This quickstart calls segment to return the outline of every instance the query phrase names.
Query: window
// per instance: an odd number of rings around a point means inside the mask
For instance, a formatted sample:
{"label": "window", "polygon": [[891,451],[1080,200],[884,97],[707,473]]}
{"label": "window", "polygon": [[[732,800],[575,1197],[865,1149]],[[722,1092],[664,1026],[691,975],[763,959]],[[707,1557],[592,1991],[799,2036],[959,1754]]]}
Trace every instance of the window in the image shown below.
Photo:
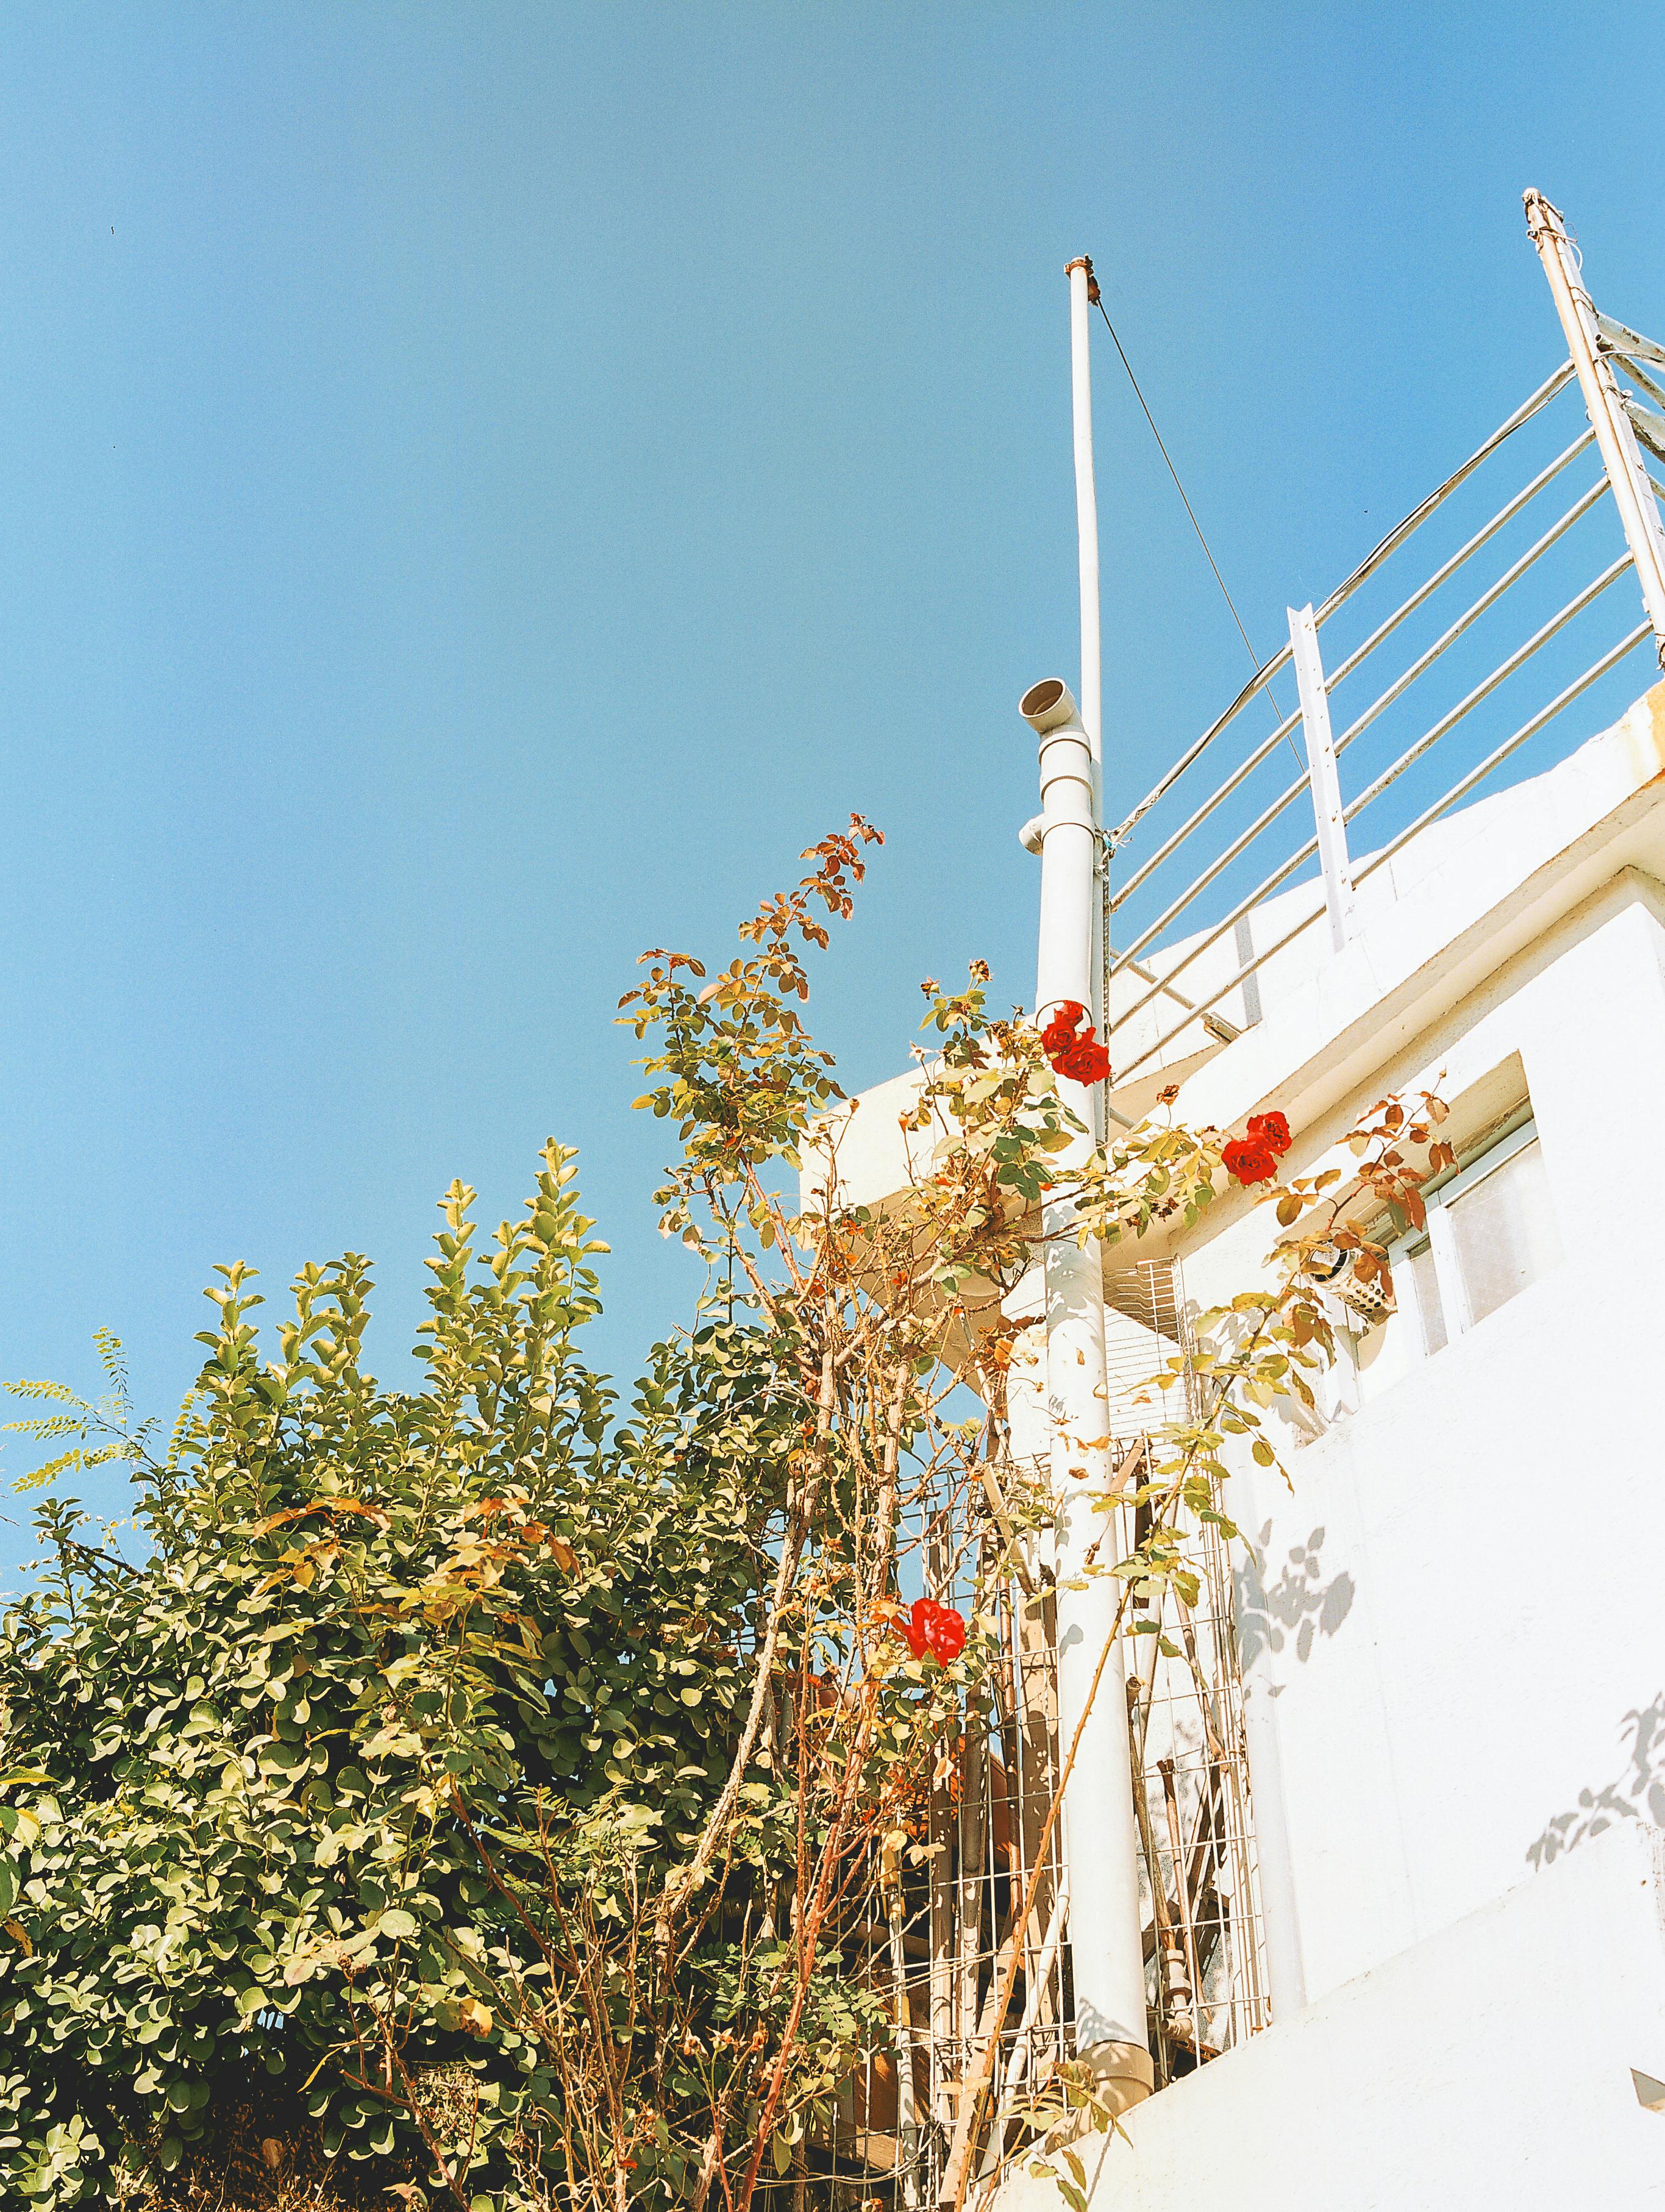
{"label": "window", "polygon": [[1389,1248],[1401,1313],[1419,1336],[1421,1352],[1429,1357],[1498,1309],[1559,1261],[1560,1246],[1534,1123],[1527,1117],[1428,1194],[1425,1231],[1400,1237]]}

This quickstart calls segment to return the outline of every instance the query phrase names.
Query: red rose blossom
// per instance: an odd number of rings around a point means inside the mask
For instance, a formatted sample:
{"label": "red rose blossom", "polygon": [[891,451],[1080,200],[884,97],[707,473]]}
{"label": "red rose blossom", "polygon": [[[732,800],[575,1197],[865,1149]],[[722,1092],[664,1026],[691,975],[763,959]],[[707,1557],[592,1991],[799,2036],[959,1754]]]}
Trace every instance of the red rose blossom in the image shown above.
{"label": "red rose blossom", "polygon": [[914,1602],[908,1620],[901,1627],[914,1658],[921,1659],[929,1655],[945,1667],[963,1650],[966,1638],[965,1623],[957,1611],[926,1597]]}
{"label": "red rose blossom", "polygon": [[1080,1025],[1086,1017],[1086,1009],[1078,1002],[1065,1000],[1057,1005],[1051,1018],[1041,1032],[1043,1049],[1050,1060],[1069,1048],[1075,1041]]}
{"label": "red rose blossom", "polygon": [[1275,1152],[1263,1141],[1247,1138],[1230,1140],[1223,1148],[1222,1160],[1229,1174],[1244,1186],[1275,1180],[1278,1170]]}
{"label": "red rose blossom", "polygon": [[927,1633],[927,1647],[941,1665],[947,1666],[963,1651],[966,1639],[966,1626],[960,1614],[953,1608],[938,1605],[932,1617]]}
{"label": "red rose blossom", "polygon": [[1105,1048],[1090,1034],[1073,1040],[1052,1062],[1056,1072],[1078,1083],[1085,1085],[1106,1080],[1110,1072],[1109,1058]]}
{"label": "red rose blossom", "polygon": [[1105,1047],[1097,1039],[1085,1007],[1077,1001],[1060,1001],[1040,1036],[1043,1050],[1054,1073],[1085,1085],[1103,1081],[1110,1075],[1110,1061]]}
{"label": "red rose blossom", "polygon": [[1281,1111],[1274,1109],[1265,1114],[1251,1116],[1247,1123],[1246,1136],[1249,1143],[1260,1145],[1275,1155],[1280,1155],[1289,1150],[1292,1140],[1287,1119]]}

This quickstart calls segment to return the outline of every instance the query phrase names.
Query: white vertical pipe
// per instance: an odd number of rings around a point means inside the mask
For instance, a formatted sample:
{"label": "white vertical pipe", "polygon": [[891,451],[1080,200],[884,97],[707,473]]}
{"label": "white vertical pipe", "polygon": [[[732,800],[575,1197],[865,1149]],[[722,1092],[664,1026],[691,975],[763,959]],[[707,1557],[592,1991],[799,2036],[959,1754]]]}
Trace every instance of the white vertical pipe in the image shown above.
{"label": "white vertical pipe", "polygon": [[1544,268],[1630,550],[1662,663],[1665,665],[1665,531],[1613,367],[1600,349],[1593,304],[1581,282],[1577,260],[1559,211],[1539,191],[1529,190],[1523,195],[1528,234]]}
{"label": "white vertical pipe", "polygon": [[[1125,1669],[1120,1638],[1113,1638],[1119,1581],[1104,1572],[1086,1577],[1087,1554],[1105,1533],[1112,1495],[1102,1271],[1097,1245],[1079,1245],[1073,1201],[1067,1194],[1043,1202],[1042,1218],[1046,1334],[1046,1404],[1054,1491],[1058,1502],[1058,1690],[1061,1753],[1083,1732],[1064,1802],[1064,1851],[1071,1873],[1070,1931],[1079,2052],[1102,2077],[1104,2092],[1123,2109],[1150,2093],[1153,2077],[1146,2040],[1142,1927]],[[1061,1000],[1089,1004],[1097,848],[1093,768],[1087,733],[1067,687],[1054,678],[1031,689],[1021,708],[1040,734],[1042,880],[1036,1018],[1042,1022]],[[1054,1157],[1066,1170],[1091,1150],[1091,1092],[1060,1076],[1059,1091],[1084,1127],[1069,1149]],[[1110,1651],[1089,1710],[1093,1678],[1108,1645]],[[1118,1556],[1112,1528],[1103,1563]]]}
{"label": "white vertical pipe", "polygon": [[[1138,1848],[1123,1653],[1115,1632],[1117,1578],[1085,1573],[1088,1555],[1113,1514],[1102,1273],[1097,1248],[1078,1244],[1073,1203],[1065,1196],[1042,1204],[1047,1410],[1054,1487],[1058,1504],[1058,1680],[1060,1753],[1081,1737],[1064,1804],[1064,1843],[1072,1898],[1069,1917],[1078,2056],[1094,2069],[1107,2100],[1121,2110],[1149,2095],[1154,2078],[1147,2043]],[[1092,457],[1089,349],[1091,265],[1084,259],[1070,264],[1073,392],[1080,583],[1083,708],[1056,678],[1033,687],[1020,705],[1039,736],[1042,878],[1036,998],[1036,1020],[1067,1000],[1102,1014],[1099,1000],[1099,760],[1102,711],[1097,528]],[[1097,1122],[1097,1092],[1060,1078],[1060,1091],[1084,1128],[1059,1165],[1076,1164],[1091,1151]],[[1096,1692],[1092,1680],[1108,1650]]]}
{"label": "white vertical pipe", "polygon": [[1303,730],[1310,785],[1333,950],[1342,951],[1355,930],[1354,895],[1328,696],[1312,606],[1286,610]]}

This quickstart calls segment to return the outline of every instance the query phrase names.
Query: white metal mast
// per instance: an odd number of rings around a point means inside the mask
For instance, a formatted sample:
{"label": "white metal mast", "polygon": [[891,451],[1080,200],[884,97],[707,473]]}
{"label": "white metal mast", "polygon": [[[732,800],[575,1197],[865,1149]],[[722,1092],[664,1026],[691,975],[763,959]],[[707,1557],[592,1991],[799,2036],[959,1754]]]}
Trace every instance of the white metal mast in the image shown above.
{"label": "white metal mast", "polygon": [[1523,196],[1528,234],[1545,270],[1630,551],[1662,662],[1665,665],[1665,530],[1613,369],[1600,349],[1595,307],[1583,284],[1577,258],[1560,212],[1540,192],[1529,189]]}
{"label": "white metal mast", "polygon": [[[1086,1717],[1063,1807],[1078,2055],[1093,2067],[1109,2100],[1123,2109],[1149,2094],[1154,2080],[1147,2039],[1138,1844],[1123,1658],[1117,1638],[1093,1692],[1093,1680],[1113,1634],[1118,1580],[1103,1573],[1085,1578],[1086,1560],[1114,1515],[1102,1273],[1097,1248],[1079,1246],[1068,1199],[1042,1206],[1048,1431],[1059,1519],[1057,1611],[1060,1743],[1065,1755]],[[1081,606],[1081,708],[1057,678],[1033,687],[1020,707],[1040,736],[1042,882],[1036,1019],[1071,1000],[1103,1017],[1099,1000],[1101,665],[1097,528],[1091,440],[1089,310],[1095,293],[1089,261],[1070,263],[1073,417]],[[1060,1079],[1060,1092],[1086,1129],[1060,1164],[1085,1155],[1101,1123],[1097,1091]]]}

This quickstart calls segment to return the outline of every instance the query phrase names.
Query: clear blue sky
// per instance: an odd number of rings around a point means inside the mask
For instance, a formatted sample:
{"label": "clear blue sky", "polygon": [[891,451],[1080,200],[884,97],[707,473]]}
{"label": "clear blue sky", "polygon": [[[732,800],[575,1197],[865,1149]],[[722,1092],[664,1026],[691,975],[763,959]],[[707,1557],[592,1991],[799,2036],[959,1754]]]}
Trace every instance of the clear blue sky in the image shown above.
{"label": "clear blue sky", "polygon": [[[858,920],[825,965],[817,1015],[853,1087],[896,1069],[917,1022],[916,979],[986,955],[1012,996],[1029,995],[1036,878],[1012,832],[1033,805],[1033,753],[1012,705],[1029,681],[1076,665],[1063,262],[1086,250],[1261,649],[1553,365],[1560,348],[1518,201],[1536,183],[1569,210],[1602,303],[1665,336],[1661,17],[1656,7],[863,5],[121,5],[12,7],[0,84],[0,737],[7,769],[0,826],[0,1371],[94,1384],[94,1327],[127,1340],[140,1406],[170,1413],[191,1374],[211,1264],[245,1256],[276,1300],[299,1262],[355,1248],[376,1261],[382,1371],[404,1374],[435,1198],[453,1174],[478,1184],[489,1219],[517,1206],[546,1133],[583,1147],[585,1191],[614,1248],[602,1348],[620,1369],[689,1309],[691,1265],[656,1236],[647,1200],[665,1132],[626,1109],[641,1083],[611,1013],[646,944],[726,956],[733,920],[854,807],[888,833]],[[1130,797],[1242,681],[1243,652],[1106,347],[1098,353],[1111,790]]]}

